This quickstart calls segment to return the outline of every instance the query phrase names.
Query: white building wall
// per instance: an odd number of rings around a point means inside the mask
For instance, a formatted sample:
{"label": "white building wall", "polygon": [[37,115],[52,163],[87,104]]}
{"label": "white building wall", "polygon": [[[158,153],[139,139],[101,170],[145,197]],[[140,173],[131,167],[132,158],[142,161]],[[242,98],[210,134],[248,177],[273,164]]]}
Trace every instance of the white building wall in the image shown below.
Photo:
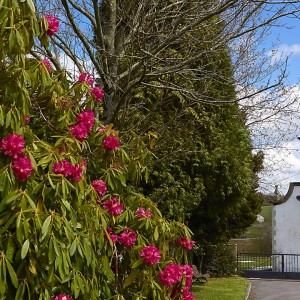
{"label": "white building wall", "polygon": [[[278,254],[300,254],[300,183],[291,183],[290,188],[285,198],[281,201],[282,203],[273,206],[273,216],[272,220],[273,234],[272,247],[273,253]],[[292,272],[300,272],[300,260],[298,263],[298,257],[294,257],[290,257],[284,262],[286,270],[293,268]],[[280,256],[273,263],[273,271],[281,270],[281,266],[282,262]]]}

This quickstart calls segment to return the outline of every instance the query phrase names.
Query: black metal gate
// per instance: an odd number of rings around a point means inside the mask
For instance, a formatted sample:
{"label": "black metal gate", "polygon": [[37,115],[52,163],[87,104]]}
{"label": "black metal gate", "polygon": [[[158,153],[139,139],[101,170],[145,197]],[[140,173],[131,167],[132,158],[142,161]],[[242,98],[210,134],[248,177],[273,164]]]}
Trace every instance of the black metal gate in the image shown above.
{"label": "black metal gate", "polygon": [[248,278],[259,278],[282,279],[300,279],[300,254],[271,254],[249,253],[238,253],[237,258],[237,271],[239,275]]}

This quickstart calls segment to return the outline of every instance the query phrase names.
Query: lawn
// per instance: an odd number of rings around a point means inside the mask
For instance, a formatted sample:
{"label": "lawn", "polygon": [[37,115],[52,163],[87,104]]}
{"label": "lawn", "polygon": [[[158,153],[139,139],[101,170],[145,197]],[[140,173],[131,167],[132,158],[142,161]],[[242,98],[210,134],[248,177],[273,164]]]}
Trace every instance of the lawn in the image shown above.
{"label": "lawn", "polygon": [[225,278],[210,278],[205,285],[194,284],[192,290],[196,300],[244,300],[247,292],[248,285],[248,281],[246,279],[236,276]]}

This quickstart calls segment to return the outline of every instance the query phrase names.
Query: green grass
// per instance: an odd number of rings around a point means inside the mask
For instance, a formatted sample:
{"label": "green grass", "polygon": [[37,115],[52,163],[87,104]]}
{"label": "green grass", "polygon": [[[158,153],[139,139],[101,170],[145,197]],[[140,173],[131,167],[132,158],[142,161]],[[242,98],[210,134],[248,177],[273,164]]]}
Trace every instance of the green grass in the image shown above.
{"label": "green grass", "polygon": [[256,221],[253,225],[249,227],[245,233],[240,236],[242,238],[247,238],[234,241],[238,246],[238,252],[242,252],[265,253],[271,253],[271,244],[272,212],[272,206],[262,206],[260,213],[264,218],[264,222],[260,223]]}
{"label": "green grass", "polygon": [[209,278],[207,283],[205,285],[193,284],[192,291],[196,299],[197,300],[244,300],[247,292],[248,285],[248,281],[246,279],[236,276],[225,278]]}
{"label": "green grass", "polygon": [[272,216],[272,206],[262,206],[260,214],[261,215],[265,218],[265,222],[271,222]]}

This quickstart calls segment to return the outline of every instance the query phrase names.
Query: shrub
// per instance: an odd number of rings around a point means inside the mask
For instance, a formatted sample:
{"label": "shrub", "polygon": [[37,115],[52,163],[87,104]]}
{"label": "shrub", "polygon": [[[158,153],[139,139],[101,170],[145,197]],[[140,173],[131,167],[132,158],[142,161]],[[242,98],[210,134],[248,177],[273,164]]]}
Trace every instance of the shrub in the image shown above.
{"label": "shrub", "polygon": [[[5,0],[0,2],[1,45],[0,50],[0,126],[1,130],[0,177],[0,299],[7,299],[166,299],[170,299],[172,291],[176,288],[176,298],[192,297],[185,288],[187,282],[185,273],[186,249],[181,247],[174,250],[175,241],[182,238],[190,239],[190,231],[182,224],[165,220],[152,201],[137,192],[133,186],[143,176],[147,177],[147,164],[152,158],[147,139],[128,133],[126,138],[110,125],[106,126],[96,115],[101,117],[103,111],[102,100],[102,90],[93,88],[93,78],[87,74],[81,74],[76,82],[71,82],[65,73],[56,71],[42,60],[38,60],[28,55],[36,42],[42,47],[48,47],[48,35],[53,36],[59,28],[59,23],[55,16],[49,15],[37,21],[32,1]],[[165,286],[158,275],[171,265],[177,265],[179,272],[173,285]],[[145,248],[151,245],[156,248]]]}

